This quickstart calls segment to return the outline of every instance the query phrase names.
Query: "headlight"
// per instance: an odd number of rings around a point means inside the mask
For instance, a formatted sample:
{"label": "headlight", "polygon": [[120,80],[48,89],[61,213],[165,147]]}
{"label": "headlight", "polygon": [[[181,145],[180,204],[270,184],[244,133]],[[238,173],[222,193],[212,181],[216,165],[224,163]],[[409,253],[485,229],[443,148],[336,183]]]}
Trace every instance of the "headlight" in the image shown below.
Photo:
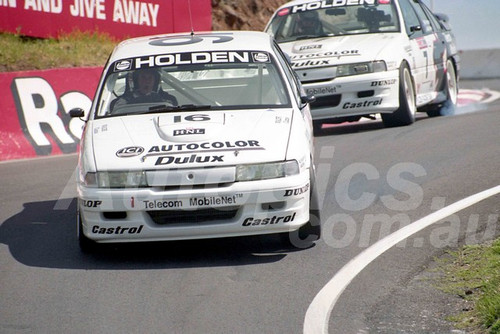
{"label": "headlight", "polygon": [[297,160],[291,160],[291,161],[261,164],[245,165],[238,165],[236,168],[236,181],[245,181],[260,180],[284,177],[299,174],[299,168]]}
{"label": "headlight", "polygon": [[375,61],[373,62],[360,63],[341,65],[337,66],[337,77],[345,76],[349,76],[363,74],[378,72],[386,71],[387,69],[386,65],[384,61]]}
{"label": "headlight", "polygon": [[144,171],[130,171],[126,172],[108,172],[86,173],[84,182],[87,187],[110,188],[132,188],[143,187],[147,186],[146,175]]}

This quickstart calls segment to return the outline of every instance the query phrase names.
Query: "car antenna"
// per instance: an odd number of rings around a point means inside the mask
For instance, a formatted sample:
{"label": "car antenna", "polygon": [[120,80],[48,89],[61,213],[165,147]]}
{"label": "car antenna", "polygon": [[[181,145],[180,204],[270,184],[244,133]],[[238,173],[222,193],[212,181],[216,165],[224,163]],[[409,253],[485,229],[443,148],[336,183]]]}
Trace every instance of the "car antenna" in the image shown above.
{"label": "car antenna", "polygon": [[188,0],[189,13],[191,29],[191,36],[194,36],[194,30],[192,17],[191,6],[191,0]]}

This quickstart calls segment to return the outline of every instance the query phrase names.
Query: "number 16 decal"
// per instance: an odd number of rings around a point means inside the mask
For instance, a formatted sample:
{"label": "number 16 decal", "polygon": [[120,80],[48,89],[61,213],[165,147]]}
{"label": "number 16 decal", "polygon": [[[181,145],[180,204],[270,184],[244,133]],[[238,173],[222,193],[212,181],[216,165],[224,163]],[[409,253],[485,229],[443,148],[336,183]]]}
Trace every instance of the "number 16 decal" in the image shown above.
{"label": "number 16 decal", "polygon": [[179,116],[181,115],[174,116],[174,123],[179,123],[183,121],[181,120],[193,122],[202,121],[209,121],[210,119],[209,115],[203,114],[196,114],[194,115],[190,115],[183,117]]}

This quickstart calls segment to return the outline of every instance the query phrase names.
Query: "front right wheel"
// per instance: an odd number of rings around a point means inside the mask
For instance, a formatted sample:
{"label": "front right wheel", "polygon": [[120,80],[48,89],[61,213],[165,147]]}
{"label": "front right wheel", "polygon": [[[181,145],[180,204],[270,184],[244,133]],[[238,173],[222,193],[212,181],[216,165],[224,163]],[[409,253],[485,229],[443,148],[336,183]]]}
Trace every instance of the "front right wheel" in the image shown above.
{"label": "front right wheel", "polygon": [[78,209],[77,212],[77,234],[80,248],[83,253],[91,253],[96,250],[97,246],[96,242],[86,237],[83,232],[83,228],[81,219],[81,215]]}

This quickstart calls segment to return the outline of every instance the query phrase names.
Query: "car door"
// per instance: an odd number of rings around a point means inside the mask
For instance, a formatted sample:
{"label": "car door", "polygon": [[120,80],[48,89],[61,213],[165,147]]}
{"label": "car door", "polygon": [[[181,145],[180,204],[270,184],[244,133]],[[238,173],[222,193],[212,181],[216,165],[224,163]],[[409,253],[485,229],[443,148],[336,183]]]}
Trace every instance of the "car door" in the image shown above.
{"label": "car door", "polygon": [[431,22],[433,28],[436,33],[437,39],[434,49],[434,62],[436,70],[436,77],[437,83],[436,90],[440,90],[444,87],[446,79],[446,64],[448,59],[454,56],[457,52],[455,47],[454,38],[448,28],[444,26],[444,24],[438,20],[428,7],[422,4],[422,7]]}
{"label": "car door", "polygon": [[428,59],[427,72],[425,91],[426,102],[435,99],[439,88],[439,78],[443,77],[447,57],[446,50],[446,44],[443,38],[443,34],[440,34],[438,28],[432,21],[436,19],[426,9],[424,4],[419,0],[413,0],[411,3],[415,9],[417,15],[422,25],[422,29],[424,33],[424,37],[427,47],[427,55]]}
{"label": "car door", "polygon": [[429,102],[434,98],[436,87],[436,74],[434,50],[437,41],[437,37],[428,18],[417,0],[400,0],[399,2],[406,30],[409,40],[409,53],[412,64],[410,64],[415,83],[417,107],[423,105]]}
{"label": "car door", "polygon": [[305,96],[306,94],[298,77],[296,72],[291,67],[286,55],[275,41],[274,45],[275,52],[278,57],[278,59],[282,65],[283,69],[286,73],[285,77],[287,78],[294,94],[294,98],[296,99],[297,105],[301,106],[304,105],[300,111],[306,125],[307,136],[312,153],[313,151],[313,142],[312,117],[310,111],[310,104],[303,105],[303,103],[301,100],[301,96]]}

